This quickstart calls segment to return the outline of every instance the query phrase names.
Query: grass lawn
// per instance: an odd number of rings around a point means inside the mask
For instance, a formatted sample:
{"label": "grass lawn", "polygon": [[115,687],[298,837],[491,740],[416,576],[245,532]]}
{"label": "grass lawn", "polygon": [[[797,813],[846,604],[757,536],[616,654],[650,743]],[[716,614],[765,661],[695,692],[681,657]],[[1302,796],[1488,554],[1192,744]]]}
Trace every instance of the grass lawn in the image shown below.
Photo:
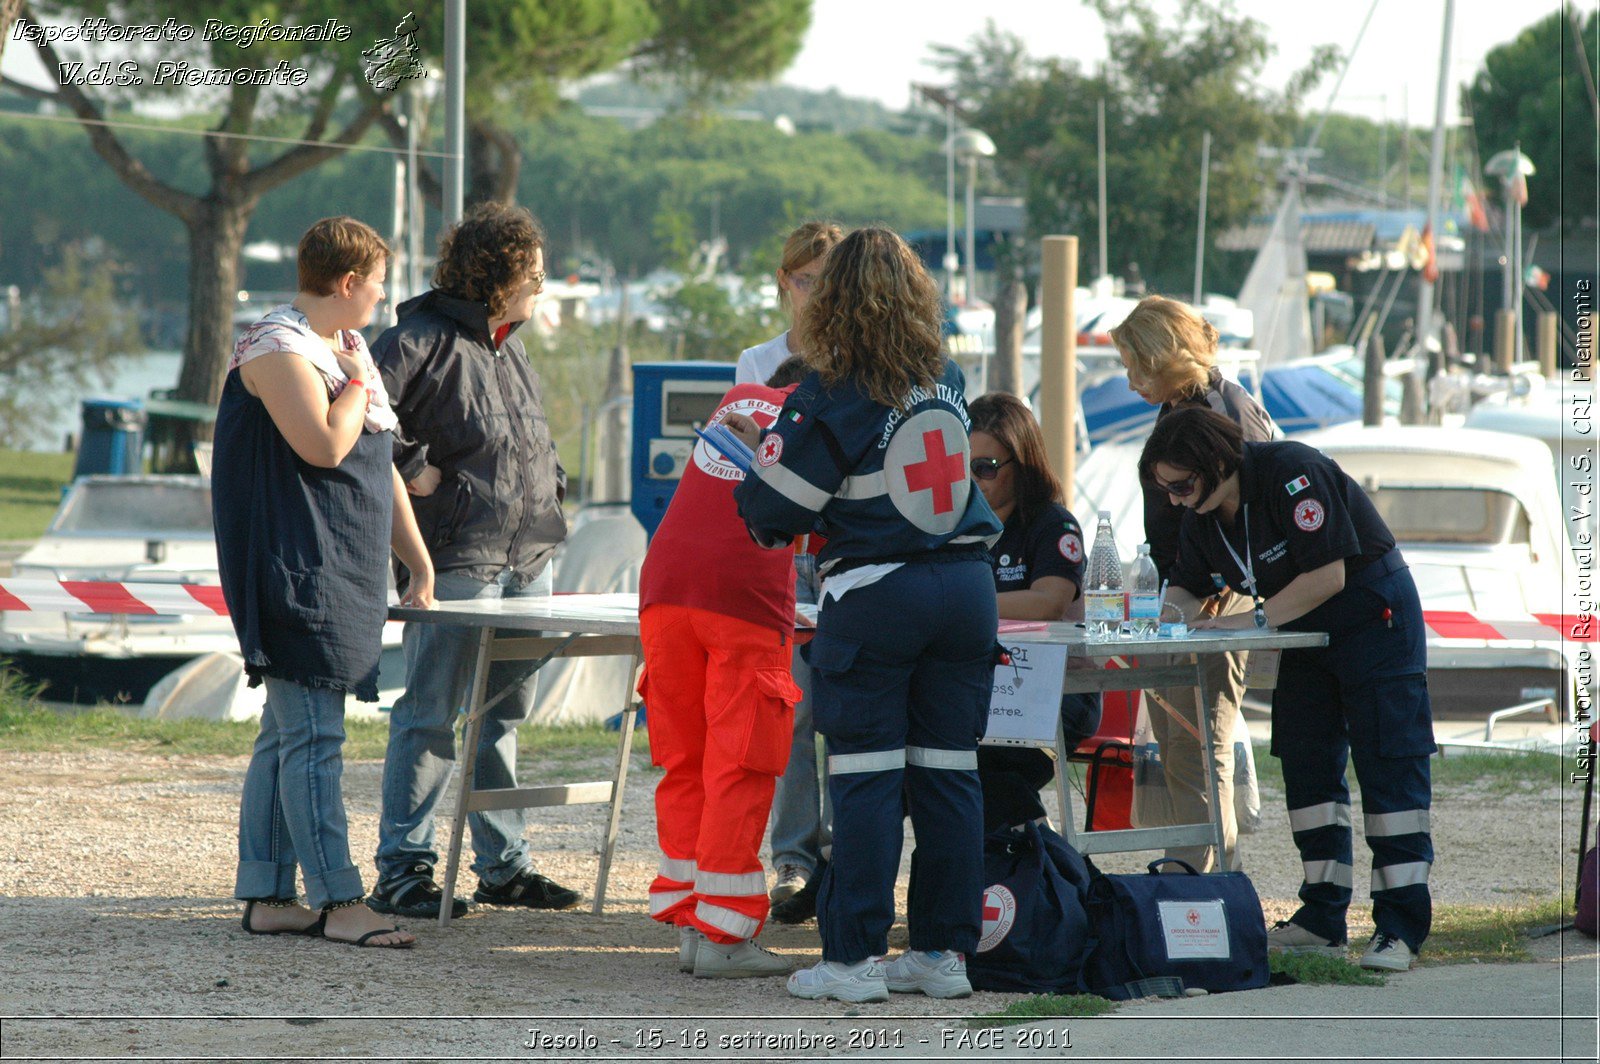
{"label": "grass lawn", "polygon": [[[166,756],[248,756],[259,729],[257,722],[161,721],[136,718],[116,707],[102,706],[64,712],[35,703],[31,687],[14,673],[0,668],[0,748],[12,752],[45,752],[92,748],[135,752],[155,750]],[[526,726],[519,730],[519,765],[580,763],[596,757],[615,756],[618,736],[599,725]],[[347,718],[344,757],[353,760],[376,760],[384,758],[389,734],[388,719]],[[632,765],[637,769],[647,762],[649,747],[647,731],[635,731]]]}
{"label": "grass lawn", "polygon": [[8,450],[0,449],[0,541],[35,539],[41,535],[61,500],[61,489],[70,479],[74,461],[73,454]]}

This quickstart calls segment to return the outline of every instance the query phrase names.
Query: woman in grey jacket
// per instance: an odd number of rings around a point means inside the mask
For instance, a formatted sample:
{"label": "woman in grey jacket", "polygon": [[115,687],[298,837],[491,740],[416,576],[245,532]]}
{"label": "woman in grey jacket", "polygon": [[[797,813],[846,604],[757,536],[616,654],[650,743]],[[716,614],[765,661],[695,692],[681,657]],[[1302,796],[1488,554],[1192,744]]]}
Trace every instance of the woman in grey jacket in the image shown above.
{"label": "woman in grey jacket", "polygon": [[[1154,294],[1141,300],[1127,318],[1110,332],[1127,373],[1130,388],[1148,402],[1159,406],[1158,422],[1177,408],[1207,407],[1240,425],[1246,441],[1267,441],[1282,436],[1268,414],[1248,391],[1215,368],[1218,331],[1189,305]],[[1166,855],[1184,860],[1201,872],[1238,870],[1243,867],[1237,849],[1237,829],[1232,792],[1234,762],[1231,738],[1244,693],[1245,653],[1210,657],[1205,676],[1207,706],[1225,851],[1219,859],[1211,846],[1170,848]],[[1209,800],[1197,735],[1198,713],[1195,688],[1177,687],[1147,691],[1147,711],[1160,751],[1175,823],[1209,822]],[[1150,483],[1143,483],[1145,532],[1159,575],[1165,582],[1176,561],[1183,508],[1172,504],[1166,495]],[[1250,608],[1249,601],[1223,591],[1209,608],[1216,615]]]}

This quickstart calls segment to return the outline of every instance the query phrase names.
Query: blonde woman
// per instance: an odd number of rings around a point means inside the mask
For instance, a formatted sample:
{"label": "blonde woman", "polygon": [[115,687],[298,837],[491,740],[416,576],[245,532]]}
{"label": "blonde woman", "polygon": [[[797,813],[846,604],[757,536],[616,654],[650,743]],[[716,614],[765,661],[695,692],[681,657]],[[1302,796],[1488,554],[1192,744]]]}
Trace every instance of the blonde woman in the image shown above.
{"label": "blonde woman", "polygon": [[[794,729],[789,761],[778,783],[772,806],[770,836],[775,882],[768,896],[774,905],[773,919],[786,923],[799,923],[815,914],[815,877],[831,845],[831,809],[819,779],[810,695],[810,670],[799,649],[792,654],[792,674],[803,695],[795,707]],[[843,239],[843,230],[835,223],[813,220],[796,227],[786,239],[776,275],[781,304],[794,321],[805,309],[829,251]],[[789,331],[739,354],[735,384],[766,384],[777,370],[793,356]],[[800,549],[795,552],[795,590],[798,603],[816,605],[820,589],[814,549]]]}
{"label": "blonde woman", "polygon": [[[1223,376],[1216,366],[1218,331],[1188,304],[1154,294],[1141,300],[1123,322],[1111,331],[1131,388],[1147,402],[1159,406],[1158,423],[1179,408],[1207,408],[1238,424],[1246,441],[1268,441],[1281,435],[1265,410],[1246,389]],[[1234,769],[1231,737],[1244,693],[1245,654],[1208,657],[1205,689],[1215,693],[1205,712],[1209,715],[1225,852],[1217,856],[1210,846],[1172,848],[1166,855],[1184,860],[1202,872],[1241,870],[1232,788]],[[1195,689],[1175,686],[1150,692],[1149,720],[1160,747],[1162,764],[1176,823],[1196,823],[1210,820],[1204,764],[1193,728],[1199,726]],[[1143,482],[1145,536],[1162,580],[1168,580],[1175,564],[1183,509],[1151,482]],[[1242,597],[1223,595],[1216,609],[1223,614],[1249,609],[1250,602]],[[1172,714],[1180,714],[1191,726],[1185,728]]]}
{"label": "blonde woman", "polygon": [[[830,252],[796,327],[797,344],[810,370],[764,437],[748,417],[731,424],[755,449],[751,470],[734,495],[756,541],[776,547],[815,530],[828,539],[819,556],[824,582],[818,632],[808,647],[815,726],[827,741],[834,826],[833,856],[817,896],[824,960],[789,977],[789,991],[797,997],[861,1002],[886,1000],[890,989],[954,998],[972,993],[963,958],[976,948],[981,924],[983,811],[975,751],[987,721],[998,613],[986,546],[1002,528],[968,474],[971,455],[962,373],[942,355],[938,288],[904,240],[885,228],[854,231]],[[906,798],[917,839],[908,915],[910,951],[882,964],[894,915],[894,888],[903,841],[902,793]]]}

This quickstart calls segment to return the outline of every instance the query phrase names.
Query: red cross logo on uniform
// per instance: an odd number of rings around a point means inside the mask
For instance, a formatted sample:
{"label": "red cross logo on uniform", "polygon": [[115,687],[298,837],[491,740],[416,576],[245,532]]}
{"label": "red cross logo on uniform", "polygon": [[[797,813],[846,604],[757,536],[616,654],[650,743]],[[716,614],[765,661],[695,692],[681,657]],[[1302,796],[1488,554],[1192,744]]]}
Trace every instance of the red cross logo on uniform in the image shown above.
{"label": "red cross logo on uniform", "polygon": [[926,458],[922,462],[905,466],[904,473],[908,489],[912,492],[930,490],[933,494],[933,514],[950,513],[954,508],[954,486],[967,478],[966,464],[961,453],[951,454],[946,452],[943,433],[936,428],[922,433]]}
{"label": "red cross logo on uniform", "polygon": [[763,467],[769,467],[777,463],[780,459],[783,447],[783,438],[775,433],[765,437],[760,446],[757,456],[757,463]]}

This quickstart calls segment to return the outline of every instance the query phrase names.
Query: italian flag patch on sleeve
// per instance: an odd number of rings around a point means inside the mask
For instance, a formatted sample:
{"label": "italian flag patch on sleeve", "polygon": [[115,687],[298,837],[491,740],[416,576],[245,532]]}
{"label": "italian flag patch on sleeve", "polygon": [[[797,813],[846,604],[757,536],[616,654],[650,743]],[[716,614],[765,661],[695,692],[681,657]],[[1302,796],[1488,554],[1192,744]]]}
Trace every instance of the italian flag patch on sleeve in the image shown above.
{"label": "italian flag patch on sleeve", "polygon": [[1310,483],[1307,476],[1302,475],[1286,483],[1285,486],[1287,493],[1292,496],[1309,487]]}

